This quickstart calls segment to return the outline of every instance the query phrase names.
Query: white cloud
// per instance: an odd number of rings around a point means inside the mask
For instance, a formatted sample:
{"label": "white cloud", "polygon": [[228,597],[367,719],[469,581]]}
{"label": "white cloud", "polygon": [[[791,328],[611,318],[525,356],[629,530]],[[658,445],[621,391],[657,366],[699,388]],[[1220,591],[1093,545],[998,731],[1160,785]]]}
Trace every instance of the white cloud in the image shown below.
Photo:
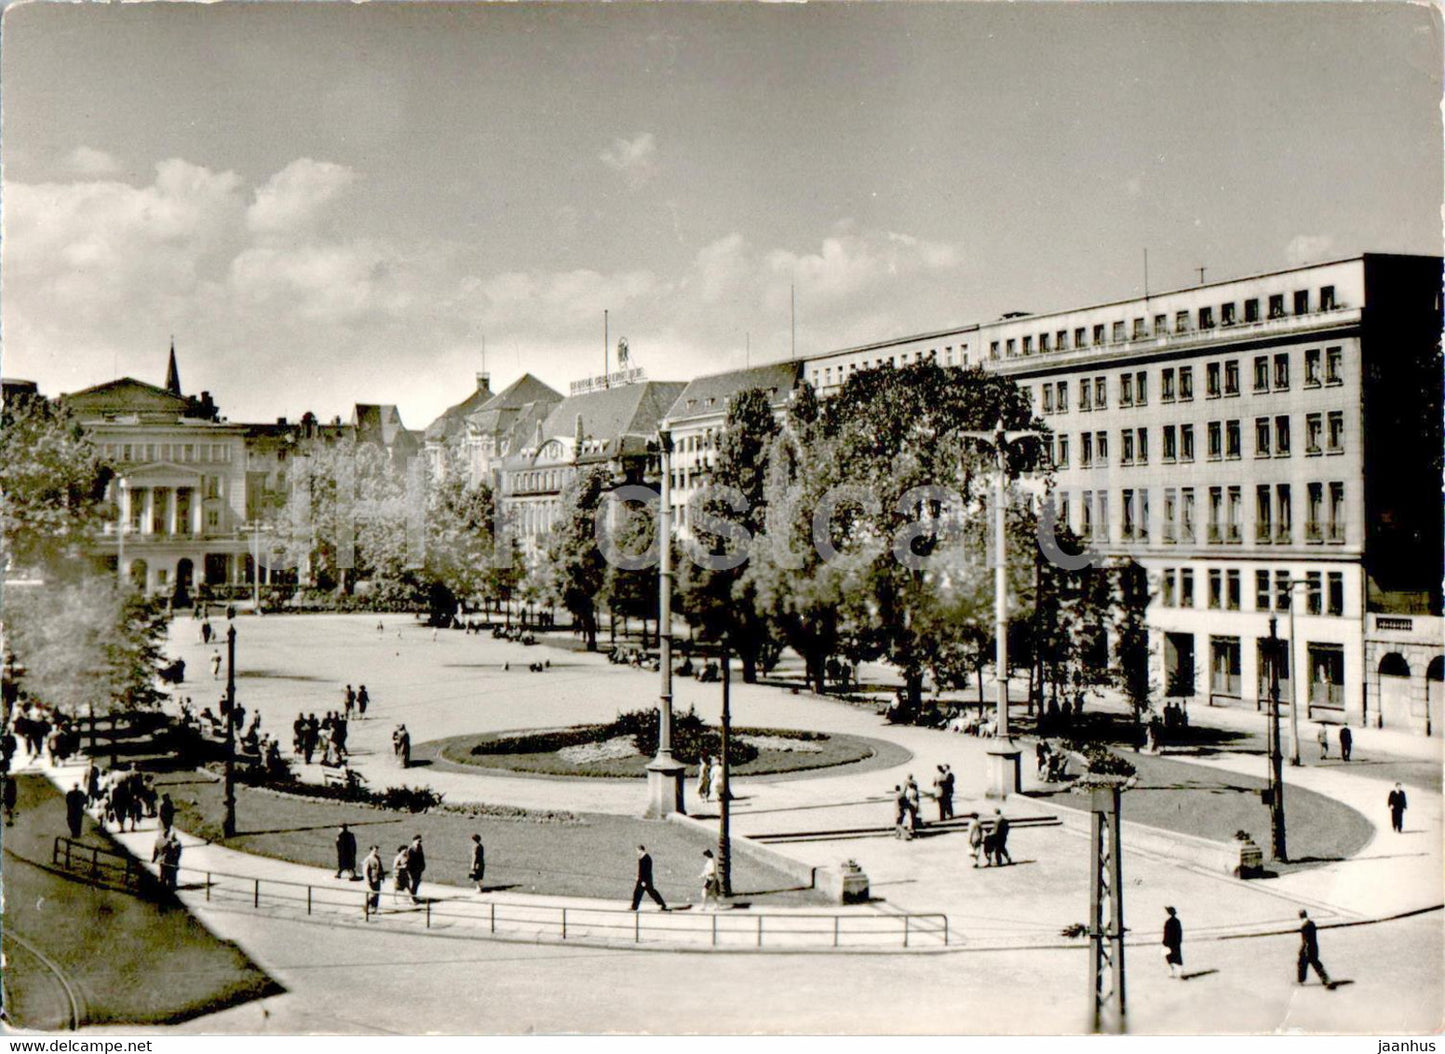
{"label": "white cloud", "polygon": [[657,170],[656,159],[657,149],[654,135],[649,132],[640,132],[631,140],[616,138],[609,148],[600,153],[599,158],[606,166],[623,176],[630,186],[635,187],[642,185],[654,176]]}
{"label": "white cloud", "polygon": [[81,145],[71,152],[66,163],[69,170],[82,177],[102,177],[116,174],[120,169],[120,164],[113,156],[101,150]]}
{"label": "white cloud", "polygon": [[342,165],[302,158],[293,162],[272,177],[256,191],[254,200],[247,212],[247,224],[251,231],[261,234],[296,236],[313,227],[325,214],[328,208],[358,178],[354,170]]}
{"label": "white cloud", "polygon": [[1302,234],[1293,238],[1285,248],[1285,257],[1292,267],[1320,261],[1326,258],[1334,252],[1335,245],[1334,236],[1325,234]]}

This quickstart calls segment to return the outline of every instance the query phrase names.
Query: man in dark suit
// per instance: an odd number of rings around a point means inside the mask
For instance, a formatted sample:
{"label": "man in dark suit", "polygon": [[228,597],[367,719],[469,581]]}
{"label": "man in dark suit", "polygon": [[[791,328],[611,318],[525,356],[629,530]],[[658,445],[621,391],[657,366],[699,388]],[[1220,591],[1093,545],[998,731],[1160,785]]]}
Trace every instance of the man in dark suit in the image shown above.
{"label": "man in dark suit", "polygon": [[632,897],[631,910],[636,911],[639,907],[644,891],[650,896],[664,912],[669,910],[663,899],[654,887],[653,880],[653,868],[652,859],[644,846],[638,845],[638,855],[637,875]]}
{"label": "man in dark suit", "polygon": [[410,891],[414,902],[419,902],[418,891],[426,865],[425,856],[422,843],[422,838],[419,834],[414,837],[407,854]]}
{"label": "man in dark suit", "polygon": [[1328,988],[1333,987],[1327,972],[1320,961],[1319,955],[1316,924],[1309,918],[1306,909],[1301,909],[1298,916],[1303,920],[1300,927],[1301,943],[1298,954],[1297,967],[1297,984],[1301,985],[1305,984],[1309,968],[1313,968],[1324,986]]}
{"label": "man in dark suit", "polygon": [[357,878],[356,860],[357,846],[355,835],[349,829],[347,823],[341,823],[336,839],[337,869],[335,877],[340,879],[344,871],[352,881]]}
{"label": "man in dark suit", "polygon": [[1166,906],[1167,917],[1163,929],[1162,942],[1166,964],[1172,978],[1181,978],[1182,960],[1182,924],[1174,907]]}
{"label": "man in dark suit", "polygon": [[81,834],[84,811],[86,803],[86,795],[77,782],[71,790],[66,793],[65,798],[67,822],[71,838],[79,838]]}
{"label": "man in dark suit", "polygon": [[1399,834],[1403,831],[1403,815],[1407,807],[1406,795],[1401,784],[1397,782],[1389,794],[1386,801],[1391,813],[1392,829]]}

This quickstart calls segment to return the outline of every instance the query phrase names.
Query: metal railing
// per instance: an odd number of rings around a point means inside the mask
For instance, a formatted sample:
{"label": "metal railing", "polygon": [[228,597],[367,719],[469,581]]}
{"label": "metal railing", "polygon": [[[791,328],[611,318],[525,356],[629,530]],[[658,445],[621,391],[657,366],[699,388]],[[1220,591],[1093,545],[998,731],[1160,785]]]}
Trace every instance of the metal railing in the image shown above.
{"label": "metal railing", "polygon": [[[413,899],[408,893],[387,888],[375,892],[360,884],[346,888],[235,874],[182,865],[178,868],[179,892],[202,892],[205,902],[221,906],[271,912],[303,911],[306,916],[353,917],[362,920],[391,922],[457,936],[506,936],[567,941],[673,945],[730,950],[760,949],[899,948],[912,950],[950,947],[949,919],[944,913],[831,913],[675,910],[664,912],[423,896]],[[52,862],[72,873],[101,880],[137,887],[150,873],[131,857],[61,836],[55,839]]]}

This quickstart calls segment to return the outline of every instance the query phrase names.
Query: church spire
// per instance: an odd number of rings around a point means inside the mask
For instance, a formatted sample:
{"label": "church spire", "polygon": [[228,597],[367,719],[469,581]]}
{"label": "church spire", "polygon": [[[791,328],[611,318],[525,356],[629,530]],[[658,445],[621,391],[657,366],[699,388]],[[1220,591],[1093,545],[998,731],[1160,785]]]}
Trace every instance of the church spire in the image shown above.
{"label": "church spire", "polygon": [[165,387],[168,392],[178,397],[182,395],[175,350],[174,339],[172,335],[171,342],[169,360],[165,383]]}

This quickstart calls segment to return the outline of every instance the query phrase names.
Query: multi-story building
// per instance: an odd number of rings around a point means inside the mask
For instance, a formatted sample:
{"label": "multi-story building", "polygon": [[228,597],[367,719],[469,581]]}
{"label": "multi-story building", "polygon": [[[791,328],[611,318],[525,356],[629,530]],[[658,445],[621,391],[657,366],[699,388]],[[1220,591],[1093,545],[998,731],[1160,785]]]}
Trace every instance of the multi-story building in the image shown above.
{"label": "multi-story building", "polygon": [[544,422],[563,396],[528,372],[466,416],[461,441],[470,481],[474,484],[485,483],[495,491],[499,489],[500,472],[504,459],[534,436],[537,424]]}
{"label": "multi-story building", "polygon": [[767,393],[776,416],[784,412],[803,377],[803,362],[792,360],[697,378],[688,383],[667,413],[662,425],[672,434],[674,451],[672,458],[672,490],[673,522],[681,532],[689,530],[689,501],[710,479],[715,464],[719,439],[725,428],[729,404],[734,396],[745,390],[759,389]]}
{"label": "multi-story building", "polygon": [[555,405],[545,419],[537,421],[531,438],[502,460],[499,502],[514,526],[525,553],[534,557],[541,549],[546,535],[560,518],[563,491],[579,474],[597,466],[606,469],[615,483],[639,483],[656,480],[659,469],[656,439],[660,421],[686,386],[682,383],[638,380],[619,385],[579,391]]}
{"label": "multi-story building", "polygon": [[127,377],[60,397],[61,401],[91,437],[101,455],[117,472],[109,496],[119,509],[117,522],[106,526],[101,544],[122,573],[146,591],[187,594],[199,583],[225,584],[243,581],[248,541],[237,532],[246,515],[246,427],[224,422],[207,392],[198,398],[182,396],[173,348],[165,388]]}
{"label": "multi-story building", "polygon": [[[1026,390],[1048,429],[1057,513],[1105,555],[1130,554],[1149,570],[1155,588],[1148,615],[1157,681],[1165,694],[1258,708],[1267,698],[1266,667],[1261,658],[1271,615],[1285,637],[1292,596],[1296,641],[1291,648],[1303,712],[1312,718],[1440,733],[1445,667],[1441,613],[1440,386],[1441,259],[1367,254],[1359,257],[1041,315],[1011,315],[995,322],[839,351],[808,360],[808,375],[826,396],[860,368],[924,357],[976,363],[1012,378]],[[1286,679],[1280,697],[1294,696]]]}

